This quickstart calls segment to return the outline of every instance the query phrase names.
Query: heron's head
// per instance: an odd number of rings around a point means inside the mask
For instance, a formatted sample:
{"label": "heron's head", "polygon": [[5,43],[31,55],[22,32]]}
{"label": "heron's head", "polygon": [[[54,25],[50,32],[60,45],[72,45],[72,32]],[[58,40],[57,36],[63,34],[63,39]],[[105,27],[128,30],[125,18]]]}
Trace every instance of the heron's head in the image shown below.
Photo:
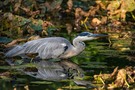
{"label": "heron's head", "polygon": [[81,33],[76,37],[80,40],[83,41],[96,39],[99,37],[105,37],[109,35],[99,34],[95,34],[87,32],[83,32]]}

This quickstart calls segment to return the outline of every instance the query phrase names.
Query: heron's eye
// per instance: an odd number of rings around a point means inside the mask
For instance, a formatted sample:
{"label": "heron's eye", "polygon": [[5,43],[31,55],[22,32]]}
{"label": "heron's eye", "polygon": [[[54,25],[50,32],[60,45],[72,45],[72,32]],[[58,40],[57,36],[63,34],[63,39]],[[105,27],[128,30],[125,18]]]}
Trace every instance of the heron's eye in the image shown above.
{"label": "heron's eye", "polygon": [[91,33],[86,33],[88,34],[84,36],[88,37],[91,37],[92,34]]}

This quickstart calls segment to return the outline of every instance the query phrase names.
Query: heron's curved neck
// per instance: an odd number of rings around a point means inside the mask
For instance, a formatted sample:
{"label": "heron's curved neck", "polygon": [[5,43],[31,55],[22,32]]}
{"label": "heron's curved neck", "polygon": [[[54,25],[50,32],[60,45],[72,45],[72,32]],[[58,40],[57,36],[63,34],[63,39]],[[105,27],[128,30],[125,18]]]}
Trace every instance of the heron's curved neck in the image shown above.
{"label": "heron's curved neck", "polygon": [[85,48],[85,43],[81,41],[77,38],[76,37],[73,41],[73,44],[75,52],[78,53],[82,52]]}

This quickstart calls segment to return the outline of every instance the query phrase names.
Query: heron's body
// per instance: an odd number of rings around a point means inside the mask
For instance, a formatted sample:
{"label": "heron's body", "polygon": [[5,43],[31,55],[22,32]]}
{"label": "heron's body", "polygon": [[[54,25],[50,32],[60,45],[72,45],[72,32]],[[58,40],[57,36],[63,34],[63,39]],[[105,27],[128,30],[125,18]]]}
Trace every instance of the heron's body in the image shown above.
{"label": "heron's body", "polygon": [[[74,47],[67,39],[60,37],[47,37],[49,38],[44,38],[30,41],[22,45],[19,45],[15,47],[6,54],[6,56],[11,57],[19,55],[21,55],[29,53],[38,53],[38,56],[43,59],[56,58],[69,58],[78,54],[82,51],[83,51],[83,50],[85,47],[83,43],[81,45],[80,42],[76,42],[75,44],[79,46]],[[76,52],[76,49],[80,51],[78,52]],[[79,47],[81,46],[82,48]]]}
{"label": "heron's body", "polygon": [[39,57],[43,59],[58,58],[63,59],[72,57],[77,55],[82,52],[85,48],[85,45],[83,41],[95,39],[94,38],[98,36],[94,36],[93,38],[93,35],[100,35],[98,34],[94,34],[86,32],[84,32],[82,33],[74,39],[72,45],[67,39],[60,37],[53,37],[43,38],[35,40],[30,41],[25,43],[26,44],[20,45],[18,45],[16,46],[8,52],[6,54],[7,57],[11,57],[15,56],[22,55],[30,53],[38,53],[38,56],[36,57]]}

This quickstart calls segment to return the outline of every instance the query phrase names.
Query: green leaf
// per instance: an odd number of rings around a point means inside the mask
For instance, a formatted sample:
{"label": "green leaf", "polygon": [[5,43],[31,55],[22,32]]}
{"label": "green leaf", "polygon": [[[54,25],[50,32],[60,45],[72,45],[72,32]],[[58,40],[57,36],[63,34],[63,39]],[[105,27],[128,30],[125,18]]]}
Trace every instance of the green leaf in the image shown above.
{"label": "green leaf", "polygon": [[0,43],[7,43],[12,41],[12,39],[10,38],[4,37],[0,37]]}

